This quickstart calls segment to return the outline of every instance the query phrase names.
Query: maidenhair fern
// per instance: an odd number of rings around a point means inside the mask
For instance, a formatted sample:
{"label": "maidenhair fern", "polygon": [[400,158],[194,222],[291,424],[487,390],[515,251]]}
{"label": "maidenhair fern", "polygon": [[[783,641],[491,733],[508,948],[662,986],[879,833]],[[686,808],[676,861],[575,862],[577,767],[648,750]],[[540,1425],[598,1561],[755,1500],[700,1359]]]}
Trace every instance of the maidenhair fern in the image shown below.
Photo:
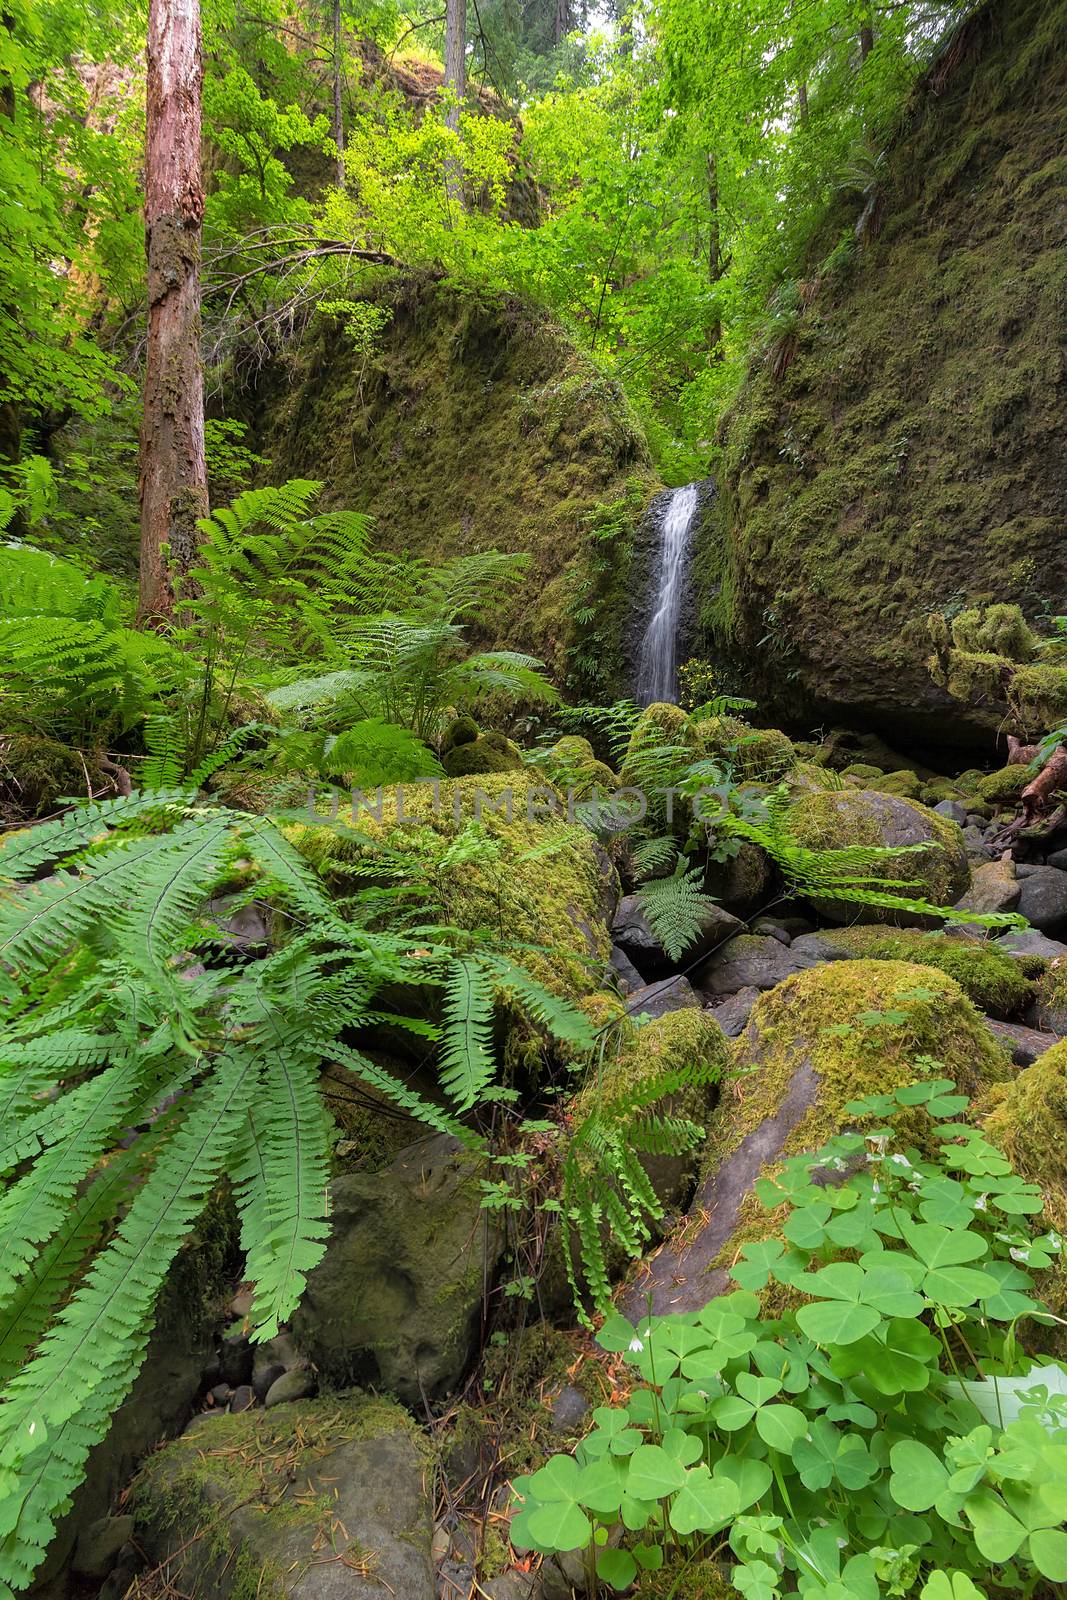
{"label": "maidenhair fern", "polygon": [[[493,1021],[497,996],[524,1007],[535,1023],[580,1048],[593,1043],[589,1023],[497,953],[454,948],[439,930],[413,936],[381,924],[381,889],[368,890],[370,911],[360,916],[358,893],[341,910],[277,827],[265,818],[199,805],[189,791],[173,789],[115,799],[15,835],[0,846],[0,984],[8,1018],[0,1056],[0,1169],[8,1175],[0,1210],[5,1248],[0,1283],[0,1593],[27,1587],[116,1407],[125,1399],[142,1363],[162,1283],[222,1174],[230,1176],[253,1293],[252,1337],[265,1340],[290,1316],[325,1245],[330,1122],[318,1086],[324,1063],[343,1068],[429,1125],[477,1145],[477,1130],[459,1119],[494,1092]],[[243,967],[196,964],[209,900],[234,884],[272,907],[277,947]],[[437,1047],[443,1105],[425,1099],[359,1051],[359,1029],[381,1021],[408,1027]],[[407,987],[442,992],[440,1025],[398,1015],[380,997]]]}

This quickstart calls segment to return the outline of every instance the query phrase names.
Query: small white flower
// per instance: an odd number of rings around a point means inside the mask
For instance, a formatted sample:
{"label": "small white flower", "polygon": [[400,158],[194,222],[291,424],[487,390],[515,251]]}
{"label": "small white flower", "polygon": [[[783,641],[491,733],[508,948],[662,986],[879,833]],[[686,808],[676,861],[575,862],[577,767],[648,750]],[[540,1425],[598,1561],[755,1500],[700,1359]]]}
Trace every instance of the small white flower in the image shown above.
{"label": "small white flower", "polygon": [[975,1201],[975,1209],[979,1211],[986,1211],[988,1208],[988,1200],[986,1195],[979,1195]]}
{"label": "small white flower", "polygon": [[630,1352],[639,1353],[644,1350],[644,1345],[641,1339],[635,1335],[628,1347]]}
{"label": "small white flower", "polygon": [[1057,1231],[1051,1229],[1047,1235],[1048,1247],[1054,1251],[1059,1251],[1062,1247],[1062,1238]]}
{"label": "small white flower", "polygon": [[896,1152],[890,1155],[889,1159],[893,1164],[910,1170],[912,1165],[906,1156],[898,1152]]}
{"label": "small white flower", "polygon": [[881,1194],[882,1190],[880,1183],[876,1180],[872,1183],[872,1193],[875,1195]]}
{"label": "small white flower", "polygon": [[889,1135],[885,1133],[875,1135],[871,1134],[866,1136],[867,1141],[878,1155],[883,1155],[888,1144]]}
{"label": "small white flower", "polygon": [[1009,1254],[1013,1260],[1024,1264],[1028,1264],[1030,1259],[1030,1252],[1028,1248],[1013,1247],[1009,1247]]}

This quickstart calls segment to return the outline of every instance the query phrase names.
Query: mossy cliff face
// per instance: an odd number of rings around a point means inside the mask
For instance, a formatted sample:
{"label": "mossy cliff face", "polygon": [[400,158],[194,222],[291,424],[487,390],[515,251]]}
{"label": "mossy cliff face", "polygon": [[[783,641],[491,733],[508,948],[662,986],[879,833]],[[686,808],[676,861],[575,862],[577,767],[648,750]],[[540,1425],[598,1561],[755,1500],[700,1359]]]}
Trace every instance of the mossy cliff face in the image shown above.
{"label": "mossy cliff face", "polygon": [[260,382],[254,401],[256,445],[271,459],[274,482],[297,476],[325,479],[324,503],[367,511],[375,517],[381,546],[432,560],[493,548],[529,554],[527,577],[516,595],[502,604],[491,631],[495,640],[532,650],[558,671],[565,666],[574,608],[592,605],[599,620],[583,628],[583,649],[601,633],[598,670],[618,688],[622,680],[621,631],[629,609],[629,565],[634,533],[646,505],[659,487],[641,431],[618,385],[597,372],[550,317],[515,299],[482,300],[424,276],[392,276],[369,292],[390,320],[369,357],[357,351],[339,322],[320,320],[299,347]]}
{"label": "mossy cliff face", "polygon": [[781,378],[761,359],[724,427],[718,548],[706,537],[698,560],[708,634],[747,667],[754,659],[763,702],[927,731],[961,741],[994,730],[1005,706],[961,707],[928,673],[927,613],[994,599],[1019,603],[1030,618],[1067,588],[1067,460],[1061,447],[1067,419],[1061,348],[1067,277],[1062,220],[1067,197],[1067,3],[1063,0],[997,0],[983,9],[934,65],[888,157],[877,206],[880,217],[844,272],[821,275],[817,264],[856,221],[840,209],[808,265],[794,358]]}

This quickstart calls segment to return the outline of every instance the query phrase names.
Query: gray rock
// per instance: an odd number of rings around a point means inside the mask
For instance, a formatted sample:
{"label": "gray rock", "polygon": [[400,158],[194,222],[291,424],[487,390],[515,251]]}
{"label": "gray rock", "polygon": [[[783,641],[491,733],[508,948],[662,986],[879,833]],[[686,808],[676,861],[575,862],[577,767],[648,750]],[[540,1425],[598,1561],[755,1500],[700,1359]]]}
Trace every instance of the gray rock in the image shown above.
{"label": "gray rock", "polygon": [[307,1366],[296,1366],[281,1374],[266,1393],[264,1404],[267,1409],[271,1409],[275,1406],[313,1397],[317,1391],[317,1381],[314,1373]]}
{"label": "gray rock", "polygon": [[1067,873],[1051,867],[1045,867],[1037,870],[1022,881],[1017,910],[1038,930],[1053,936],[1067,931]]}
{"label": "gray rock", "polygon": [[1011,931],[993,940],[995,946],[1016,957],[1036,956],[1050,961],[1067,954],[1067,944],[1052,939],[1033,929]]}
{"label": "gray rock", "polygon": [[752,926],[752,933],[758,935],[772,937],[788,947],[792,942],[792,935],[788,928],[770,918],[763,917],[756,920]]}
{"label": "gray rock", "polygon": [[[677,965],[667,955],[651,928],[636,895],[627,895],[620,901],[611,928],[613,940],[640,969],[650,976],[671,970]],[[687,962],[694,960],[718,947],[734,934],[744,931],[745,924],[718,905],[709,909],[703,921],[702,931],[694,945],[686,953]]]}
{"label": "gray rock", "polygon": [[499,1223],[482,1209],[479,1182],[486,1170],[482,1159],[464,1151],[457,1140],[438,1134],[405,1148],[388,1168],[374,1174],[355,1172],[336,1178],[331,1186],[332,1235],[323,1259],[311,1274],[292,1329],[298,1344],[326,1379],[335,1384],[362,1383],[388,1390],[415,1407],[446,1393],[458,1383],[472,1356],[485,1281],[491,1280],[503,1246]]}
{"label": "gray rock", "polygon": [[1043,1031],[1036,1028],[1003,1022],[987,1017],[984,1021],[992,1034],[1010,1050],[1014,1064],[1020,1067],[1029,1067],[1047,1050],[1058,1042],[1058,1037],[1055,1033]]}
{"label": "gray rock", "polygon": [[236,1388],[230,1400],[229,1409],[231,1413],[238,1413],[251,1409],[255,1403],[255,1396],[250,1385],[245,1384]]}
{"label": "gray rock", "polygon": [[228,1405],[232,1391],[229,1385],[221,1383],[214,1386],[210,1391],[210,1396],[216,1405],[220,1406],[224,1406]]}
{"label": "gray rock", "polygon": [[1009,859],[990,861],[975,868],[972,873],[970,886],[957,903],[957,908],[981,914],[988,914],[1016,910],[1023,889],[1016,876],[1014,863]]}
{"label": "gray rock", "polygon": [[480,1592],[489,1600],[540,1600],[543,1595],[540,1574],[511,1571],[492,1579],[480,1581]]}
{"label": "gray rock", "polygon": [[292,1335],[288,1332],[282,1331],[272,1339],[254,1347],[253,1385],[261,1384],[264,1373],[271,1367],[279,1367],[286,1370],[297,1364],[301,1358]]}
{"label": "gray rock", "polygon": [[959,801],[947,799],[939,802],[932,808],[935,812],[955,822],[962,827],[966,827],[969,820],[966,809]]}
{"label": "gray rock", "polygon": [[645,1014],[655,1019],[673,1011],[700,1005],[700,998],[686,977],[679,975],[643,986],[629,994],[626,1001],[626,1010],[633,1016]]}
{"label": "gray rock", "polygon": [[255,904],[240,906],[235,895],[209,901],[206,914],[215,923],[215,939],[236,952],[244,954],[259,950],[267,946],[270,941],[269,931],[263,914]]}
{"label": "gray rock", "polygon": [[252,1388],[257,1400],[264,1401],[270,1389],[287,1371],[286,1367],[278,1362],[266,1367],[261,1367],[254,1371]]}
{"label": "gray rock", "polygon": [[615,944],[612,949],[609,961],[609,976],[613,976],[622,995],[628,995],[643,986],[644,980],[623,949]]}
{"label": "gray rock", "polygon": [[570,1434],[576,1430],[590,1411],[589,1401],[572,1385],[566,1385],[552,1404],[551,1429],[558,1434]]}
{"label": "gray rock", "polygon": [[1033,876],[1047,869],[1040,865],[1032,863],[1023,863],[1017,862],[1015,868],[1017,878],[1021,880]]}
{"label": "gray rock", "polygon": [[821,930],[794,938],[792,948],[793,952],[808,959],[812,964],[847,959],[855,959],[855,952],[849,949],[836,935],[834,930]]}
{"label": "gray rock", "polygon": [[709,1015],[718,1023],[727,1038],[738,1038],[747,1023],[753,1007],[759,998],[761,991],[754,987],[747,987],[740,990],[710,1010]]}
{"label": "gray rock", "polygon": [[72,1569],[78,1576],[102,1580],[113,1568],[123,1547],[133,1537],[135,1525],[133,1516],[121,1515],[99,1518],[81,1530],[78,1536],[72,1562]]}
{"label": "gray rock", "polygon": [[980,861],[988,861],[993,859],[995,853],[986,845],[984,832],[971,824],[963,829],[963,836],[964,844],[968,857]]}
{"label": "gray rock", "polygon": [[1049,854],[1046,862],[1049,866],[1062,871],[1067,871],[1067,847],[1056,850]]}
{"label": "gray rock", "polygon": [[[408,1600],[435,1600],[435,1579],[431,1556],[433,1479],[424,1446],[401,1409],[367,1397],[339,1395],[322,1402],[302,1402],[297,1413],[250,1412],[232,1422],[225,1449],[216,1456],[200,1427],[152,1458],[138,1501],[138,1537],[150,1560],[161,1567],[161,1589],[206,1600],[232,1600],[237,1557],[249,1594],[269,1592],[274,1600],[378,1600],[391,1595]],[[239,1493],[234,1490],[232,1460],[236,1447],[244,1474]],[[278,1455],[286,1456],[286,1472],[277,1473]],[[294,1436],[306,1443],[294,1448]]]}
{"label": "gray rock", "polygon": [[233,1389],[252,1382],[254,1360],[252,1348],[246,1337],[224,1338],[220,1354],[222,1379]]}
{"label": "gray rock", "polygon": [[702,991],[712,997],[732,995],[748,987],[764,990],[773,988],[790,976],[817,964],[813,958],[797,951],[796,946],[788,948],[772,938],[744,935],[729,941],[720,953],[701,969],[697,982]]}

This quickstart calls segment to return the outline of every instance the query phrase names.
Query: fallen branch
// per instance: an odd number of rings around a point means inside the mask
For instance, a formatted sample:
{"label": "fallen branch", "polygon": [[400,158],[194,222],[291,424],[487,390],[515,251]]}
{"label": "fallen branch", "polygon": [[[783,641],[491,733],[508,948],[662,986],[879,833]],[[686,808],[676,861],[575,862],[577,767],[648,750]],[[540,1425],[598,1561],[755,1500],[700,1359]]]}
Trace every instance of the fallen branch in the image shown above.
{"label": "fallen branch", "polygon": [[[1055,748],[1039,772],[1020,793],[1020,813],[990,842],[994,849],[1009,846],[1024,832],[1037,828],[1046,836],[1067,824],[1067,805],[1058,802],[1058,796],[1067,795],[1067,743]],[[1031,761],[1039,748],[1023,746],[1016,740],[1009,740],[1009,765]]]}

